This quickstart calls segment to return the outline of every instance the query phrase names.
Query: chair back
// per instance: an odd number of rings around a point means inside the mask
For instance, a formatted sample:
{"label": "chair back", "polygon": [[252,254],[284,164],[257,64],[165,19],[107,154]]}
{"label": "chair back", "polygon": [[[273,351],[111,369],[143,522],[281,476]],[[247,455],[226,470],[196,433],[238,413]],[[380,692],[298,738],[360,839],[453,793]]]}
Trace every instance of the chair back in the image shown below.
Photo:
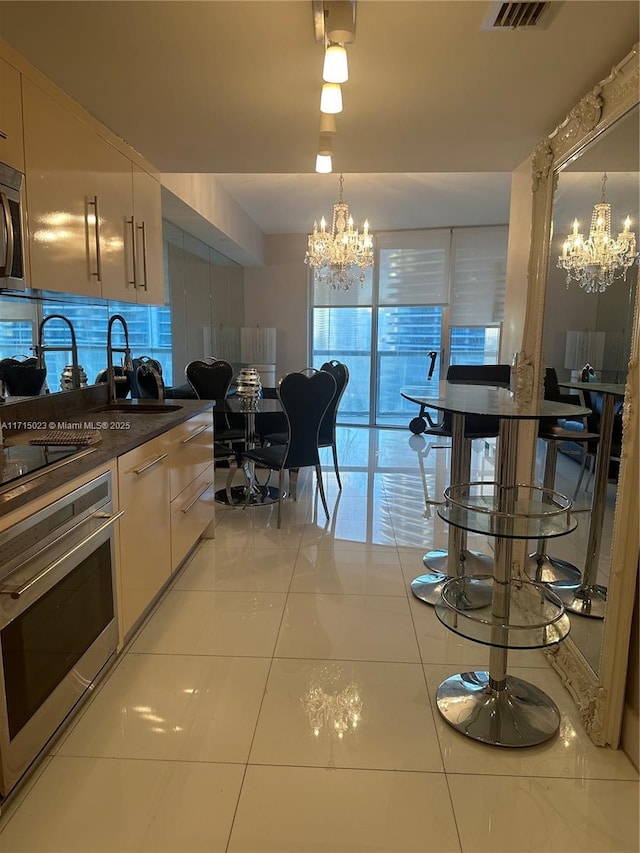
{"label": "chair back", "polygon": [[142,399],[146,398],[155,399],[164,399],[165,393],[165,389],[164,382],[161,375],[153,365],[147,362],[140,365],[135,371],[135,382],[138,391],[137,397]]}
{"label": "chair back", "polygon": [[280,382],[278,389],[278,395],[287,420],[288,439],[283,468],[296,468],[319,465],[318,436],[321,422],[325,412],[336,392],[336,381],[330,373],[320,370],[308,376],[303,373],[296,372],[285,375]]}
{"label": "chair back", "polygon": [[[447,381],[454,383],[509,387],[511,368],[509,364],[501,364],[450,365],[447,371]],[[499,419],[493,416],[479,415],[474,415],[465,417],[465,435],[486,436],[497,435],[499,431]],[[451,432],[452,426],[452,415],[445,411],[442,425]]]}
{"label": "chair back", "polygon": [[329,373],[333,376],[336,383],[336,391],[324,415],[320,426],[318,443],[320,447],[332,446],[335,441],[335,428],[338,408],[346,387],[349,380],[349,372],[346,365],[336,360],[324,363],[319,370]]}
{"label": "chair back", "polygon": [[222,400],[226,397],[233,378],[233,368],[229,362],[221,359],[210,362],[199,360],[195,360],[186,365],[185,372],[186,379],[200,399],[215,400]]}
{"label": "chair back", "polygon": [[[233,368],[228,361],[221,359],[210,361],[200,359],[190,362],[185,369],[185,375],[188,382],[196,394],[198,398],[217,401],[224,401],[231,386],[233,378]],[[230,428],[228,414],[214,408],[214,427],[217,433]]]}

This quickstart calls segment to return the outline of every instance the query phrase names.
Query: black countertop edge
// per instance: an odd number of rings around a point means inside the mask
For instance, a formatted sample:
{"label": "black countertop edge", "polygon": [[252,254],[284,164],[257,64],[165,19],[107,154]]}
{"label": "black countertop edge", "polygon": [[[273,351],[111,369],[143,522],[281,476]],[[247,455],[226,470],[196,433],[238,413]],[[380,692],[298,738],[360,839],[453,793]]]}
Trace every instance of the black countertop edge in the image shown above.
{"label": "black countertop edge", "polygon": [[[70,457],[67,463],[51,471],[44,467],[41,472],[13,480],[0,489],[0,516],[6,515],[72,480],[110,463],[115,459],[201,413],[214,408],[215,402],[198,399],[174,399],[167,401],[144,400],[140,402],[161,409],[166,405],[178,406],[160,414],[140,413],[132,415],[126,412],[95,412],[90,409],[106,405],[106,398],[91,392],[82,397],[80,392],[69,392],[65,394],[47,395],[58,399],[36,398],[25,402],[1,407],[0,413],[4,422],[45,425],[52,421],[60,429],[65,424],[79,424],[74,428],[83,428],[85,423],[100,424],[99,433],[102,439],[90,448],[92,452],[80,455],[75,459]],[[15,430],[4,430],[4,444],[28,444],[31,437],[35,437],[41,430],[31,429]]]}

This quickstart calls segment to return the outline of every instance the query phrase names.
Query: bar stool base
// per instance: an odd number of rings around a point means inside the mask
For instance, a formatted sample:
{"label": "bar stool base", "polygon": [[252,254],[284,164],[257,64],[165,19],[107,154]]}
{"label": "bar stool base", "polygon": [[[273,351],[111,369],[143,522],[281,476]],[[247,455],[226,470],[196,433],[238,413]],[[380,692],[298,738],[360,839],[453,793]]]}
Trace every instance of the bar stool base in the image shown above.
{"label": "bar stool base", "polygon": [[[439,601],[445,583],[450,580],[450,576],[437,573],[420,575],[410,583],[412,594],[424,602],[433,606]],[[485,607],[490,603],[492,596],[492,587],[484,580],[480,579],[476,581],[470,576],[465,584],[464,596],[460,596],[457,601],[457,609],[462,610],[470,610]]]}
{"label": "bar stool base", "polygon": [[559,596],[565,606],[566,610],[578,615],[590,618],[603,619],[606,611],[607,587],[599,585],[579,586],[559,583],[551,586],[552,590]]}
{"label": "bar stool base", "polygon": [[[464,575],[488,574],[492,574],[494,565],[493,557],[478,552],[465,550],[463,552],[463,563],[465,568]],[[423,557],[423,563],[434,575],[439,574],[443,576],[448,576],[449,558],[449,551],[446,549],[435,549],[426,553]]]}
{"label": "bar stool base", "polygon": [[540,555],[535,553],[529,555],[529,563],[527,569],[527,574],[530,579],[542,583],[568,582],[574,584],[580,584],[582,579],[581,571],[573,564],[567,561],[557,558],[551,557],[545,554]]}
{"label": "bar stool base", "polygon": [[466,736],[483,743],[512,748],[526,747],[542,743],[553,737],[559,730],[560,712],[551,698],[537,687],[516,677],[506,676],[506,688],[499,690],[493,689],[489,683],[489,674],[486,670],[456,674],[446,679],[438,688],[436,694],[438,710],[447,723]]}
{"label": "bar stool base", "polygon": [[[452,577],[448,574],[449,554],[448,549],[436,549],[424,554],[423,563],[430,571],[414,579],[411,583],[411,589],[414,596],[431,605],[435,605],[440,598],[443,584]],[[474,609],[484,607],[491,601],[492,592],[490,587],[483,581],[471,581],[466,587],[465,601],[460,603],[460,609]],[[482,575],[489,575],[493,573],[494,562],[492,557],[476,552],[465,551],[463,564],[465,576]]]}

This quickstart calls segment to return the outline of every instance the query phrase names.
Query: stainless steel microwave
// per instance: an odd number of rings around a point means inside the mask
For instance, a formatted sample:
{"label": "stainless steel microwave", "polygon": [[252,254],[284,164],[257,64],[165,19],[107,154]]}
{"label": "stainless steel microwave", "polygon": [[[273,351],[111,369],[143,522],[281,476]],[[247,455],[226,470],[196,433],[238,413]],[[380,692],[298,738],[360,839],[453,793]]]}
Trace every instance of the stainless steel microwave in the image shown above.
{"label": "stainless steel microwave", "polygon": [[23,175],[12,167],[0,163],[0,290],[24,290],[26,286],[24,262],[24,248],[21,203],[21,194]]}

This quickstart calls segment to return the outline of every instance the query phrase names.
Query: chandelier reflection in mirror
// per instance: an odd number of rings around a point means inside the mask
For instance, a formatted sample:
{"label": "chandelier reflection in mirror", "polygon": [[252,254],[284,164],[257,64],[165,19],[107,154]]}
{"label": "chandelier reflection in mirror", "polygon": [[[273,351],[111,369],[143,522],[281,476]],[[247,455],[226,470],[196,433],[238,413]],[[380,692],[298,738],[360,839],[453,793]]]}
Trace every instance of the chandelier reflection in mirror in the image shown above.
{"label": "chandelier reflection in mirror", "polygon": [[573,279],[587,292],[604,292],[617,279],[626,280],[627,270],[637,258],[635,234],[630,231],[631,222],[628,215],[624,223],[624,229],[614,241],[611,235],[611,205],[605,201],[605,191],[607,176],[605,172],[603,176],[601,202],[594,205],[590,227],[589,238],[585,240],[579,229],[578,219],[574,220],[573,232],[567,236],[562,248],[562,254],[558,257],[557,266],[567,271],[567,288]]}
{"label": "chandelier reflection in mirror", "polygon": [[314,272],[314,281],[329,284],[334,290],[348,290],[356,280],[360,282],[364,281],[366,269],[373,265],[373,237],[369,232],[368,219],[364,221],[362,235],[354,227],[353,219],[349,214],[349,207],[343,200],[343,187],[344,179],[341,173],[339,201],[334,205],[331,230],[327,231],[325,217],[321,218],[320,227],[314,222],[313,233],[308,236],[308,249],[304,260]]}
{"label": "chandelier reflection in mirror", "polygon": [[342,669],[336,665],[322,667],[314,671],[311,677],[308,691],[301,699],[302,706],[309,719],[314,734],[317,738],[324,727],[329,733],[333,732],[340,740],[349,729],[356,729],[361,718],[362,702],[357,685],[352,682],[346,684]]}

